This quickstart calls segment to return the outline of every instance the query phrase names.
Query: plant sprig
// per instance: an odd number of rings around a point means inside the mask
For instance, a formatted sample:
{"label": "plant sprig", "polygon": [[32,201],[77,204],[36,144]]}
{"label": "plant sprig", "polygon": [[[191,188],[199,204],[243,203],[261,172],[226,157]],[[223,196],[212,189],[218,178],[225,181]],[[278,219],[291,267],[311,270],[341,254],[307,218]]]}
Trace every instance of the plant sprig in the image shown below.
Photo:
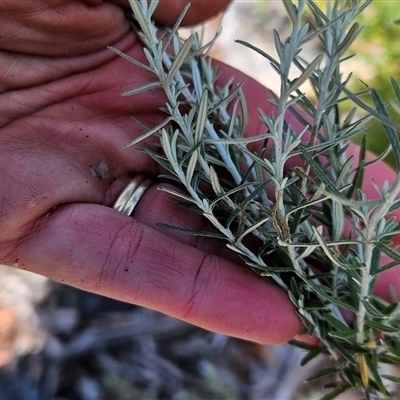
{"label": "plant sprig", "polygon": [[[348,77],[343,77],[340,67],[361,30],[355,19],[371,2],[358,0],[327,2],[326,11],[322,11],[312,0],[282,1],[292,24],[291,33],[284,41],[275,30],[274,37],[277,59],[243,40],[238,42],[258,52],[268,60],[281,79],[280,93],[269,100],[276,110],[268,115],[260,110],[260,120],[268,129],[268,134],[257,136],[245,134],[247,121],[246,101],[242,88],[232,80],[222,86],[218,79],[218,69],[205,54],[216,39],[204,45],[195,31],[185,41],[178,36],[178,28],[184,14],[172,29],[158,29],[151,18],[158,1],[130,0],[137,33],[143,42],[147,65],[141,64],[113,49],[128,60],[153,73],[154,81],[123,93],[128,96],[157,88],[163,89],[167,98],[164,123],[152,128],[129,144],[133,145],[153,135],[158,135],[160,148],[147,147],[147,153],[167,171],[170,178],[184,185],[188,193],[182,194],[166,188],[160,188],[177,197],[183,206],[202,214],[214,226],[215,232],[201,232],[162,225],[168,228],[192,234],[223,238],[230,249],[238,253],[252,270],[286,290],[309,334],[320,339],[316,346],[291,342],[307,350],[302,365],[321,354],[329,355],[336,364],[313,375],[312,380],[332,375],[340,377],[324,399],[332,399],[350,389],[361,391],[367,399],[385,399],[393,396],[386,387],[388,382],[400,383],[400,378],[381,373],[381,364],[400,364],[400,309],[396,298],[390,303],[374,295],[374,287],[378,273],[400,264],[400,256],[390,239],[400,232],[397,222],[388,215],[399,207],[400,177],[400,143],[397,135],[400,125],[392,120],[379,94],[373,88],[355,94],[348,87]],[[372,163],[366,160],[365,140],[361,143],[358,162],[347,153],[351,138],[365,130],[368,118],[377,118],[385,128],[397,164],[397,178],[376,189],[382,197],[372,202],[364,191],[364,170]],[[322,51],[313,61],[302,58],[302,47],[311,40],[319,42]],[[244,244],[244,238],[255,236],[260,244],[256,249]],[[346,100],[355,106],[343,116],[339,106]],[[315,97],[311,99],[300,89],[307,81]],[[393,88],[400,102],[400,86],[392,79]],[[299,132],[290,122],[295,119],[304,126]],[[290,79],[290,72],[294,67],[300,72],[296,79]],[[290,167],[293,156],[300,160],[296,167]],[[367,95],[373,100],[374,108],[364,99]],[[383,256],[390,259],[381,269]],[[351,318],[343,317],[343,309]]]}

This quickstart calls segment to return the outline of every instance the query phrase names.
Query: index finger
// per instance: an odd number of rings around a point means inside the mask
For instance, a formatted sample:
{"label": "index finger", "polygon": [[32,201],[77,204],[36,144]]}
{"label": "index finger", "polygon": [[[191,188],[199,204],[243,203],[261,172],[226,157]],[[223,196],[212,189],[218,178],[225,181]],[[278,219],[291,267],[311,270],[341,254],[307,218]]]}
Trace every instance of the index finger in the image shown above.
{"label": "index finger", "polygon": [[[9,264],[16,262],[21,269],[28,265],[30,270],[71,286],[156,310],[210,330],[258,342],[274,344],[287,341],[299,331],[302,326],[286,293],[274,286],[267,283],[243,267],[169,237],[125,215],[107,207],[91,204],[71,204],[61,207],[37,221],[15,251],[10,255]],[[151,209],[152,201],[148,198],[146,203]]]}

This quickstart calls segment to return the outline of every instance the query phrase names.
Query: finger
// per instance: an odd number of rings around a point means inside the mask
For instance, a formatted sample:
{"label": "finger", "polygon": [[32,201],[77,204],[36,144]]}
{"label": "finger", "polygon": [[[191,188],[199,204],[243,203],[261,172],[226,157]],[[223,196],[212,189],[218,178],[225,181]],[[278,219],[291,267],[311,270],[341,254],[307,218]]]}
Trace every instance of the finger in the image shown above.
{"label": "finger", "polygon": [[[32,115],[36,111],[54,106],[60,108],[60,103],[67,104],[70,108],[70,114],[74,114],[76,120],[87,117],[91,112],[93,117],[100,114],[104,117],[113,117],[118,126],[118,118],[122,116],[129,117],[139,114],[156,112],[161,115],[159,108],[165,104],[165,98],[161,90],[149,91],[130,97],[122,97],[121,94],[125,91],[149,82],[152,78],[151,74],[106,49],[91,59],[83,58],[84,63],[79,67],[80,58],[74,58],[69,65],[71,69],[62,68],[60,73],[65,75],[65,79],[52,79],[50,70],[46,67],[38,73],[38,77],[34,75],[27,79],[36,81],[40,86],[29,87],[23,90],[14,90],[0,95],[0,118],[0,126],[17,119]],[[128,35],[115,45],[120,49],[128,52],[130,56],[142,61],[144,56],[142,48],[133,35]],[[14,77],[19,80],[23,71],[14,65],[17,69],[12,68],[9,77]],[[37,67],[41,65],[39,59],[33,58],[32,67]],[[83,73],[75,73],[70,70],[75,68],[83,68]],[[133,128],[138,127],[131,120],[129,126]],[[103,64],[101,61],[106,58],[110,59],[108,63]],[[97,62],[98,68],[91,69]],[[56,62],[54,67],[60,66]],[[46,79],[51,81],[46,83]],[[43,77],[45,81],[41,81]]]}
{"label": "finger", "polygon": [[130,30],[128,22],[122,9],[114,4],[106,3],[95,6],[90,6],[79,0],[68,1],[60,0],[51,1],[51,5],[46,1],[38,1],[32,2],[8,0],[3,0],[0,4],[0,26],[2,26],[2,33],[0,37],[0,49],[28,54],[68,56],[73,56],[91,52],[104,48],[108,45],[117,41]]}
{"label": "finger", "polygon": [[[0,49],[27,54],[62,56],[76,56],[102,49],[118,40],[130,30],[124,11],[119,5],[128,7],[129,3],[125,0],[119,0],[104,2],[96,0],[82,1],[76,0],[69,2],[62,0],[52,1],[51,7],[47,1],[28,2],[19,2],[12,0],[5,0],[0,3],[0,24],[3,30],[0,39]],[[191,25],[201,22],[217,14],[227,6],[230,0],[208,1],[202,1],[198,0],[193,2],[184,20],[184,24]],[[181,14],[188,2],[180,0],[172,1],[161,1],[157,8],[154,17],[160,23],[167,25],[173,25]]]}
{"label": "finger", "polygon": [[[180,16],[187,5],[190,4],[190,6],[183,21],[182,26],[186,26],[195,25],[205,21],[216,15],[226,9],[231,0],[171,0],[161,0],[154,13],[154,20],[160,24],[169,26],[173,26]],[[111,0],[110,2],[126,7],[129,7],[129,0]]]}
{"label": "finger", "polygon": [[[166,225],[175,228],[195,231],[204,233],[209,232],[217,233],[216,231],[203,216],[192,211],[184,208],[169,194],[159,189],[159,187],[169,187],[169,185],[163,184],[156,184],[148,189],[134,210],[133,217],[141,223],[159,232],[187,245],[200,249],[205,253],[219,256],[236,263],[243,264],[237,254],[226,247],[226,242],[203,236],[185,233],[168,229]],[[177,187],[172,190],[178,191]]]}
{"label": "finger", "polygon": [[[24,89],[41,85],[54,81],[63,79],[76,74],[96,69],[117,57],[113,52],[106,48],[101,51],[95,52],[81,56],[54,57],[50,56],[35,56],[0,50],[0,69],[2,73],[0,81],[0,93],[7,91]],[[124,47],[124,43],[119,42],[115,45]]]}
{"label": "finger", "polygon": [[192,248],[146,226],[123,214],[102,206],[81,204],[62,207],[37,222],[30,232],[9,257],[8,263],[16,263],[22,268],[29,264],[29,270],[79,288],[143,306],[165,313],[210,330],[263,343],[278,343],[286,341],[301,329],[301,324],[286,293],[264,281],[247,270],[228,261]]}

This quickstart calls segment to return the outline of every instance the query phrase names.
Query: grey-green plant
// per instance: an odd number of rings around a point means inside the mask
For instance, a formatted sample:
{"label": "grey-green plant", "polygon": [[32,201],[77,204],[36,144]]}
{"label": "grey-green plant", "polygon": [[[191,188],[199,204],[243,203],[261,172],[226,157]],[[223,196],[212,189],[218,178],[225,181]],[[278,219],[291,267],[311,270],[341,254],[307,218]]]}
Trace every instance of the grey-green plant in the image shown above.
{"label": "grey-green plant", "polygon": [[[350,389],[357,390],[367,399],[387,399],[393,396],[387,383],[400,383],[400,378],[382,372],[382,364],[400,365],[399,306],[395,294],[389,303],[373,293],[377,275],[400,263],[400,255],[390,239],[400,233],[398,222],[388,214],[400,207],[400,143],[397,135],[400,125],[390,117],[385,103],[372,87],[356,93],[347,88],[350,77],[342,75],[340,67],[349,57],[349,48],[362,29],[355,19],[371,2],[358,0],[327,2],[324,11],[312,0],[282,1],[292,26],[290,35],[284,39],[275,31],[273,37],[278,57],[272,56],[244,41],[237,42],[256,51],[270,63],[280,78],[280,92],[268,99],[275,110],[268,115],[260,109],[260,119],[268,133],[260,135],[248,131],[246,101],[242,83],[236,85],[233,79],[220,85],[218,66],[206,55],[215,39],[205,44],[195,31],[185,40],[179,37],[178,29],[186,10],[173,28],[158,28],[151,19],[158,1],[130,0],[132,24],[143,43],[146,64],[141,63],[114,49],[119,54],[152,74],[153,80],[145,85],[128,90],[123,96],[132,96],[147,90],[162,89],[166,95],[165,120],[128,144],[132,146],[152,136],[159,137],[158,145],[146,146],[146,152],[166,170],[164,177],[185,186],[185,193],[164,187],[159,188],[175,197],[181,206],[203,215],[210,223],[210,232],[200,232],[162,224],[165,228],[196,235],[203,235],[222,240],[256,273],[285,290],[295,306],[308,334],[318,337],[318,344],[308,344],[298,341],[290,342],[306,350],[302,365],[325,353],[333,362],[333,366],[319,371],[308,379],[313,380],[332,376],[332,384],[323,399],[333,399]],[[396,177],[392,183],[386,182],[380,186],[373,181],[379,198],[371,201],[364,191],[365,169],[380,158],[367,159],[365,140],[361,141],[357,157],[348,155],[350,139],[365,131],[367,119],[377,119],[383,126],[396,162]],[[319,41],[320,54],[309,62],[303,57],[302,48],[310,41]],[[346,115],[340,115],[339,106],[344,100],[354,105]],[[310,100],[301,89],[307,81],[312,89],[314,101]],[[400,86],[392,79],[396,102],[400,103]],[[299,131],[288,121],[289,113],[303,128]],[[296,78],[291,78],[290,71],[295,68],[300,72]]]}

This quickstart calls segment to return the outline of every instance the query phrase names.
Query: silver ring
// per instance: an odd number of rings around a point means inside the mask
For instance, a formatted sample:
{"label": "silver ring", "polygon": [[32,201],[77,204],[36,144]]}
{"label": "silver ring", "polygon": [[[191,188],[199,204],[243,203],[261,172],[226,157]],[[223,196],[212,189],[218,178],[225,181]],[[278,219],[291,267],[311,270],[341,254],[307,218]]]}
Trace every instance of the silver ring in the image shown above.
{"label": "silver ring", "polygon": [[129,216],[131,215],[134,209],[143,195],[151,184],[151,180],[147,179],[142,175],[138,175],[133,178],[119,196],[113,205],[113,208],[118,211],[122,212]]}

